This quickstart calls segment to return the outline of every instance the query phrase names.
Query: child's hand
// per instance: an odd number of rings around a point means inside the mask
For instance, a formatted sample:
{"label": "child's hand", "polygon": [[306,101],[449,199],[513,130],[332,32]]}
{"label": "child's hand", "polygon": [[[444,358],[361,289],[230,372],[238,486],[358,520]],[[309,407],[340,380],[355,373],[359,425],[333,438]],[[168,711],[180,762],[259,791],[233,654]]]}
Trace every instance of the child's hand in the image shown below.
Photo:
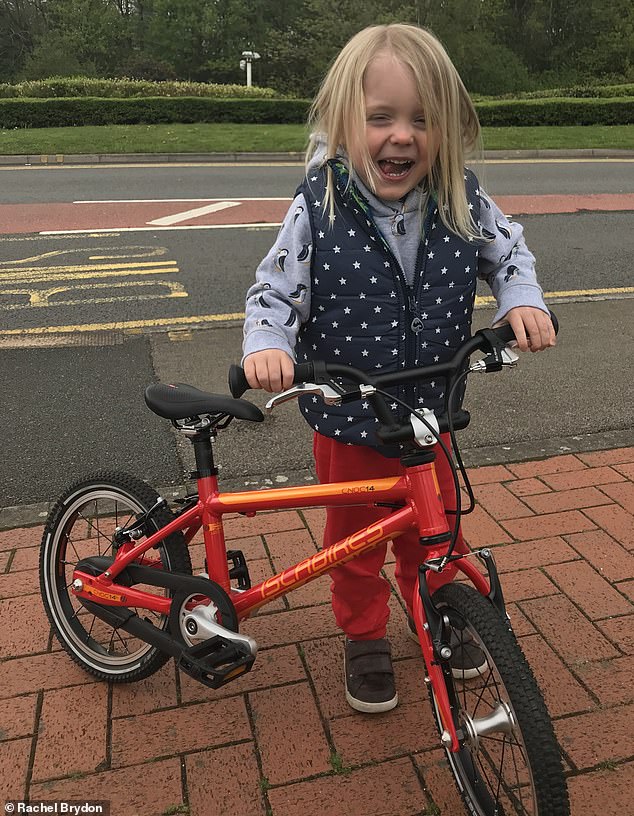
{"label": "child's hand", "polygon": [[269,349],[249,354],[244,361],[244,372],[250,387],[254,389],[262,389],[268,392],[276,393],[291,387],[293,383],[294,369],[294,362],[286,352],[276,349]]}
{"label": "child's hand", "polygon": [[528,351],[537,352],[556,345],[556,337],[552,322],[549,316],[543,310],[533,307],[516,307],[508,311],[503,322],[508,322],[514,331],[518,348],[522,351]]}

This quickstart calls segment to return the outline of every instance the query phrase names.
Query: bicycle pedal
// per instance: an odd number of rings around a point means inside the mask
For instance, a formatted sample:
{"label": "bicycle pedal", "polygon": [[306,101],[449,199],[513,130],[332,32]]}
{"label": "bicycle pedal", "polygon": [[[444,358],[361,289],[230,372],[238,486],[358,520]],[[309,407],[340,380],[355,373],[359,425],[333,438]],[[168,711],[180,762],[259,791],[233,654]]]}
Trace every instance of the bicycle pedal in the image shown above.
{"label": "bicycle pedal", "polygon": [[233,642],[221,636],[216,635],[194,646],[184,649],[177,661],[178,668],[204,685],[216,689],[247,673],[252,667],[256,656],[245,646]]}

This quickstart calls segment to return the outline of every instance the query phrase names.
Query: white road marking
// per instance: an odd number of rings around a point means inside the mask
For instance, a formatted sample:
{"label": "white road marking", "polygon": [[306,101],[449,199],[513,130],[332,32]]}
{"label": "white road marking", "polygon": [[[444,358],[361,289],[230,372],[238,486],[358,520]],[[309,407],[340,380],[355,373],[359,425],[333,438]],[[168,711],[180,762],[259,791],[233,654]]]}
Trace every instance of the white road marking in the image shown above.
{"label": "white road marking", "polygon": [[151,221],[145,223],[149,225],[162,226],[172,226],[176,224],[212,213],[239,206],[241,202],[224,200],[201,207],[185,211]]}

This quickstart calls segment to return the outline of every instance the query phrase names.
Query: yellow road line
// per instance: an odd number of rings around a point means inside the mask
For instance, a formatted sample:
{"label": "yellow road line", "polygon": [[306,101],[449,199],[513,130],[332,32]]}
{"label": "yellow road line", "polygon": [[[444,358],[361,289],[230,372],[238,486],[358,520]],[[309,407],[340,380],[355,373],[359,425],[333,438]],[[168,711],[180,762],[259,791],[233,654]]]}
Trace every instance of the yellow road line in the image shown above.
{"label": "yellow road line", "polygon": [[[103,323],[64,325],[0,330],[0,337],[57,334],[102,331],[130,331],[146,329],[161,329],[167,326],[171,328],[182,326],[211,325],[226,322],[244,320],[244,312],[238,313],[210,314],[179,317],[167,317],[134,321],[109,322]],[[575,290],[546,292],[545,297],[546,301],[566,298],[572,300],[599,297],[621,296],[634,295],[634,287],[617,287],[610,289]],[[487,296],[478,296],[476,300],[476,306],[481,307],[494,305],[494,298]]]}
{"label": "yellow road line", "polygon": [[[634,287],[614,287],[609,288],[586,290],[566,290],[545,292],[543,297],[547,300],[551,300],[561,298],[566,298],[570,299],[577,298],[586,298],[625,294],[634,294]],[[475,302],[475,306],[480,306],[495,305],[496,302],[494,296],[477,296]]]}
{"label": "yellow road line", "polygon": [[230,313],[226,314],[206,315],[168,318],[169,317],[134,321],[111,322],[96,324],[83,324],[56,326],[49,326],[19,329],[0,330],[0,336],[17,336],[98,331],[121,331],[148,328],[160,328],[166,326],[187,326],[204,323],[214,323],[244,319],[244,313]]}
{"label": "yellow road line", "polygon": [[149,268],[160,267],[165,268],[176,264],[176,260],[168,260],[164,261],[155,261],[109,264],[90,264],[48,266],[47,267],[37,266],[26,267],[14,270],[3,271],[3,265],[0,263],[0,280],[7,280],[12,276],[32,273],[37,276],[40,273],[46,274],[52,271],[55,273],[69,273],[91,271],[95,272],[128,269],[142,274],[145,269]]}
{"label": "yellow road line", "polygon": [[179,273],[179,268],[175,263],[171,268],[137,269],[126,267],[120,270],[106,270],[98,272],[92,271],[90,267],[84,267],[85,271],[72,272],[58,274],[52,267],[37,274],[31,275],[15,272],[5,275],[0,273],[0,284],[10,285],[23,284],[35,284],[61,280],[77,279],[108,278]]}

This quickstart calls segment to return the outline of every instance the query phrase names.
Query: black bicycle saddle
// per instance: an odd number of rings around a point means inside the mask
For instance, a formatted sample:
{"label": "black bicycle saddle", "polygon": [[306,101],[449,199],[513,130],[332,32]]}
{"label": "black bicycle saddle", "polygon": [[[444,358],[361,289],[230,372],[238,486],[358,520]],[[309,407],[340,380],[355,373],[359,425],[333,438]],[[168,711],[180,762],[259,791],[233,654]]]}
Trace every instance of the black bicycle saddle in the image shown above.
{"label": "black bicycle saddle", "polygon": [[168,384],[156,383],[148,386],[145,391],[145,401],[150,410],[161,417],[172,420],[180,420],[196,416],[212,414],[216,415],[222,414],[241,419],[258,422],[264,421],[264,417],[259,408],[246,400],[233,398],[206,392],[187,384],[179,383]]}

